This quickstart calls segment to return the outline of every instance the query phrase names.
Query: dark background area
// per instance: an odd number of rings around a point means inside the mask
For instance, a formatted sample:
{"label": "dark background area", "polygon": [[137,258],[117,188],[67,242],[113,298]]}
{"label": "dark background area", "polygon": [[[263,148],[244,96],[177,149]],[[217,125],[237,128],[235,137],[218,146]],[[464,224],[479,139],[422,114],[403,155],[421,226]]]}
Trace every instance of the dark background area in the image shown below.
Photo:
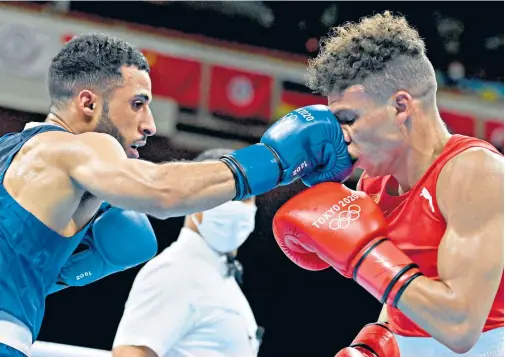
{"label": "dark background area", "polygon": [[[429,55],[436,68],[444,71],[454,59],[464,64],[468,77],[496,80],[503,80],[503,2],[260,2],[273,13],[274,21],[267,27],[246,16],[226,15],[208,1],[198,7],[185,2],[162,2],[70,2],[70,9],[104,17],[177,30],[182,32],[288,52],[301,57],[308,57],[317,54],[317,49],[307,47],[307,40],[320,38],[328,32],[328,27],[321,22],[321,17],[332,5],[336,5],[335,25],[388,9],[401,12],[420,32],[426,41]],[[349,344],[363,325],[376,320],[380,310],[380,304],[361,287],[331,270],[316,272],[305,271],[290,262],[279,249],[271,234],[271,223],[274,213],[284,201],[303,188],[301,184],[296,184],[259,197],[256,230],[240,250],[238,258],[244,266],[244,291],[252,307],[258,323],[266,329],[259,357],[299,356],[304,357],[331,357],[342,347]],[[71,288],[48,297],[46,314],[39,340],[104,349],[110,349],[132,283],[140,267],[113,275],[83,288]],[[154,137],[140,153],[145,159],[155,161],[190,159],[198,153],[176,149],[167,138]],[[158,238],[160,251],[169,246],[178,236],[184,218],[175,218],[164,221],[151,219]],[[41,115],[2,110],[2,134],[9,131],[20,130],[26,121],[44,121]],[[456,52],[447,50],[447,43],[457,38],[459,48]],[[501,38],[501,44],[494,48],[488,44],[491,37]]]}
{"label": "dark background area", "polygon": [[[459,2],[448,1],[424,2],[426,1],[384,2],[356,1],[352,2],[310,1],[281,2],[277,1],[260,2],[265,7],[271,10],[274,19],[269,28],[246,16],[230,16],[218,11],[221,2],[202,2],[209,7],[192,5],[187,2],[157,2],[71,2],[71,10],[98,15],[110,18],[177,30],[190,34],[195,34],[302,55],[316,55],[317,49],[311,51],[307,50],[307,40],[313,38],[318,39],[327,34],[329,29],[321,20],[323,13],[335,14],[333,27],[349,21],[358,21],[361,17],[388,10],[403,14],[425,39],[430,59],[436,68],[444,70],[452,60],[460,60],[466,68],[468,77],[481,77],[491,79],[503,79],[503,45],[495,50],[486,49],[486,43],[490,37],[500,35],[503,40],[503,17],[504,5],[502,1],[486,2],[463,1]],[[446,51],[446,44],[449,39],[457,41],[461,44],[457,54]],[[461,34],[458,23],[464,25]],[[337,10],[330,12],[333,4]]]}

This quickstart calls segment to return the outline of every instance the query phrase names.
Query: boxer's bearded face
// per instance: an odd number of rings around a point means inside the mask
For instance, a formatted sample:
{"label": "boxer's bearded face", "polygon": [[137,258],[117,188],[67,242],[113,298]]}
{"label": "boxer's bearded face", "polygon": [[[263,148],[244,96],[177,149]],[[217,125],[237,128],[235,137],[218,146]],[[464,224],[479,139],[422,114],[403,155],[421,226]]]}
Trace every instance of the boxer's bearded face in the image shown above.
{"label": "boxer's bearded face", "polygon": [[104,101],[100,117],[95,130],[96,132],[108,134],[115,138],[123,147],[125,144],[125,138],[120,132],[119,128],[114,124],[109,115],[108,101]]}
{"label": "boxer's bearded face", "polygon": [[388,105],[378,104],[366,95],[362,87],[355,86],[338,95],[332,95],[328,97],[330,110],[334,113],[341,124],[351,157],[357,159],[356,166],[365,170],[371,176],[381,176],[393,173],[405,147],[405,137],[396,117],[396,110]]}
{"label": "boxer's bearded face", "polygon": [[123,83],[115,89],[104,99],[101,114],[95,131],[106,133],[116,138],[123,147],[129,158],[139,158],[138,148],[145,145],[148,136],[154,135],[156,129],[150,108],[148,106],[152,96],[151,91],[151,84],[149,76],[146,71],[141,71],[133,67],[129,67],[122,70],[124,79]]}

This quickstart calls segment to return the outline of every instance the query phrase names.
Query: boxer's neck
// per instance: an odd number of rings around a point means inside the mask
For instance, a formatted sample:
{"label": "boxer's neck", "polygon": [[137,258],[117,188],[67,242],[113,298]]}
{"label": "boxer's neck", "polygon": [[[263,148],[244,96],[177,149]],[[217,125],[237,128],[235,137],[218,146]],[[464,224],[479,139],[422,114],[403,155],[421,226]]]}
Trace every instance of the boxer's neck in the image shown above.
{"label": "boxer's neck", "polygon": [[439,155],[440,155],[451,136],[440,116],[437,109],[436,108],[427,111],[418,110],[412,118],[412,125],[408,137],[408,147],[396,171],[393,175],[400,185],[400,193],[408,191],[419,181]]}
{"label": "boxer's neck", "polygon": [[84,120],[80,118],[76,112],[74,112],[71,107],[56,111],[52,110],[46,117],[45,122],[60,126],[72,133],[77,134],[93,131],[92,120]]}

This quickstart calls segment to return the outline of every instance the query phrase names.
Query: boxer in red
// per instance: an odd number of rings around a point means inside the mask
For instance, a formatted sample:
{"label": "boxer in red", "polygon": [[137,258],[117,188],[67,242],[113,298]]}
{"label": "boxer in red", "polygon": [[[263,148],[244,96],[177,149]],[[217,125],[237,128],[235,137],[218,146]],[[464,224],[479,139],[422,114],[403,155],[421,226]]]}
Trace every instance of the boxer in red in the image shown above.
{"label": "boxer in red", "polygon": [[504,232],[503,223],[504,167],[503,157],[489,144],[473,138],[450,134],[437,110],[435,73],[426,55],[423,41],[405,19],[386,12],[337,29],[325,41],[320,54],[309,65],[309,86],[329,98],[329,114],[340,122],[350,155],[357,160],[355,165],[365,171],[358,185],[358,191],[353,191],[338,183],[324,183],[306,190],[283,205],[274,218],[274,233],[281,248],[291,260],[306,269],[317,270],[332,267],[344,276],[352,278],[385,305],[379,323],[367,325],[349,347],[339,352],[337,357],[446,357],[464,353],[467,357],[503,356],[503,266]]}

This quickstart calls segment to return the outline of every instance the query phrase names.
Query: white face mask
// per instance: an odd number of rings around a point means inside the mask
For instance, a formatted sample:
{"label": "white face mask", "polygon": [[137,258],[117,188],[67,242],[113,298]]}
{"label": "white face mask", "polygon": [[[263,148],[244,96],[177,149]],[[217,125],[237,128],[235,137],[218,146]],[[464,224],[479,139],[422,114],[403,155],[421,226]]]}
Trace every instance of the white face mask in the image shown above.
{"label": "white face mask", "polygon": [[200,224],[192,214],[191,218],[199,230],[200,234],[209,245],[215,250],[221,253],[228,253],[238,249],[252,232],[255,226],[255,215],[257,210],[256,206],[237,201],[232,201],[203,212],[203,218]]}

